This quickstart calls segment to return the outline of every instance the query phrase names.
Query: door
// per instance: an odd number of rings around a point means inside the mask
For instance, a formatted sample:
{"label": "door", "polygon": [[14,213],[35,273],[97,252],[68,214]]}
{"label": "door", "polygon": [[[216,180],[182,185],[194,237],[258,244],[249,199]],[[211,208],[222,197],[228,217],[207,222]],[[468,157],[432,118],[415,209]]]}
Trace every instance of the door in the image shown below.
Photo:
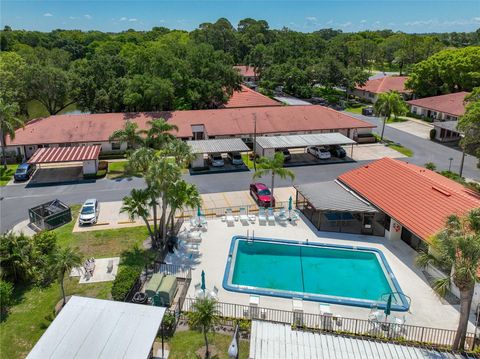
{"label": "door", "polygon": [[362,230],[362,234],[372,235],[373,233],[373,219],[374,215],[369,213],[364,213],[363,216]]}

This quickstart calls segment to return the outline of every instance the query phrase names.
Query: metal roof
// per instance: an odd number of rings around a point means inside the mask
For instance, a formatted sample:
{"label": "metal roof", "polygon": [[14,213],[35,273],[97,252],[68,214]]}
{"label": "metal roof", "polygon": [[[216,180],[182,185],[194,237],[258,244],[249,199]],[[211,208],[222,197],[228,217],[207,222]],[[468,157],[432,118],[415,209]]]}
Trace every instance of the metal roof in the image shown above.
{"label": "metal roof", "polygon": [[437,122],[433,122],[433,126],[436,127],[455,132],[462,133],[457,129],[458,121],[435,121]]}
{"label": "metal roof", "polygon": [[26,359],[81,358],[102,358],[147,359],[164,316],[165,308],[160,307],[73,296],[67,303],[36,344]]}
{"label": "metal roof", "polygon": [[469,357],[461,355],[424,348],[400,345],[387,342],[377,341],[323,333],[318,333],[296,330],[292,330],[291,325],[274,323],[254,320],[252,323],[249,359],[275,359],[279,358],[290,359],[298,358],[325,359],[331,358],[340,359],[362,358],[375,359],[396,359],[400,358],[421,359],[464,359]]}
{"label": "metal roof", "polygon": [[289,148],[313,146],[332,145],[340,145],[355,144],[356,142],[340,133],[330,133],[308,134],[296,135],[274,136],[265,136],[257,137],[256,141],[263,149],[272,148]]}
{"label": "metal roof", "polygon": [[101,145],[88,145],[86,146],[58,147],[39,148],[29,160],[28,163],[35,164],[48,163],[71,162],[77,162],[89,160],[93,160],[98,159],[99,154],[101,149]]}
{"label": "metal roof", "polygon": [[240,138],[227,138],[225,139],[215,139],[203,140],[187,141],[187,144],[191,146],[193,154],[202,153],[206,154],[213,153],[241,152],[246,152],[251,151]]}
{"label": "metal roof", "polygon": [[329,211],[338,211],[361,212],[374,213],[379,211],[366,201],[357,196],[356,194],[339,183],[335,181],[330,181],[326,182],[320,182],[293,186],[308,200],[308,202],[318,210]]}

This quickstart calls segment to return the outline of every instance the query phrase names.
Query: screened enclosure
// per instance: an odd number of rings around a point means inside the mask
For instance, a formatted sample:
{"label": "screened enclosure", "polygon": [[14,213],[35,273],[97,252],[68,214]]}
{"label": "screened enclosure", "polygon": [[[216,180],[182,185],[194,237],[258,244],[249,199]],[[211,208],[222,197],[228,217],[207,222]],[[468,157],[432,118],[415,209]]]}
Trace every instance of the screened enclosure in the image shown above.
{"label": "screened enclosure", "polygon": [[72,217],[70,208],[62,202],[58,200],[54,200],[29,209],[29,214],[30,224],[31,224],[40,230],[50,230],[56,228],[65,224],[71,221]]}
{"label": "screened enclosure", "polygon": [[317,229],[323,231],[382,236],[384,236],[385,232],[384,224],[385,220],[385,215],[370,204],[362,199],[340,184],[334,181],[329,182],[322,182],[296,186],[297,191],[296,200],[296,206],[311,222]]}

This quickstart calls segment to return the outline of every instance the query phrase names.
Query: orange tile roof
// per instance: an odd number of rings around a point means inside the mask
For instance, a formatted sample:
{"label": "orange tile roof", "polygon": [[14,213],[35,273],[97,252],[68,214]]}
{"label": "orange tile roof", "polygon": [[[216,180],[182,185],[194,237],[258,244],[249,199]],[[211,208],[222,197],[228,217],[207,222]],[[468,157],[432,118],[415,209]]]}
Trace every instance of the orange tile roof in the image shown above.
{"label": "orange tile roof", "polygon": [[373,93],[381,93],[391,91],[389,90],[396,91],[402,93],[407,93],[411,90],[407,90],[404,85],[408,77],[404,76],[385,76],[385,77],[369,80],[368,80],[364,86],[356,86],[356,89],[365,91]]}
{"label": "orange tile roof", "polygon": [[173,133],[178,137],[192,137],[192,125],[204,125],[208,136],[230,136],[251,135],[254,131],[254,118],[257,121],[257,134],[283,133],[364,128],[371,128],[376,127],[369,123],[329,108],[314,105],[312,106],[288,106],[254,107],[223,109],[178,111],[150,113],[113,113],[69,115],[57,115],[31,121],[22,129],[18,129],[14,140],[7,139],[7,145],[17,145],[98,142],[108,141],[109,136],[116,130],[123,128],[126,119],[136,123],[140,129],[148,128],[147,121],[157,118],[162,118],[175,125],[180,129]]}
{"label": "orange tile roof", "polygon": [[253,77],[257,76],[255,72],[254,67],[250,66],[241,65],[237,65],[233,67],[238,70],[243,77]]}
{"label": "orange tile roof", "polygon": [[339,180],[377,207],[400,223],[420,238],[427,240],[442,229],[448,216],[452,214],[463,215],[472,209],[480,207],[480,195],[456,182],[434,172],[412,164],[389,158],[384,158],[340,175]]}
{"label": "orange tile roof", "polygon": [[470,94],[467,92],[458,92],[454,93],[448,94],[407,101],[408,104],[421,107],[439,112],[450,114],[456,116],[462,116],[465,112],[465,105],[464,101],[465,97]]}
{"label": "orange tile roof", "polygon": [[256,107],[273,106],[282,106],[281,103],[270,98],[243,85],[242,85],[240,91],[235,91],[228,101],[224,106],[226,108]]}

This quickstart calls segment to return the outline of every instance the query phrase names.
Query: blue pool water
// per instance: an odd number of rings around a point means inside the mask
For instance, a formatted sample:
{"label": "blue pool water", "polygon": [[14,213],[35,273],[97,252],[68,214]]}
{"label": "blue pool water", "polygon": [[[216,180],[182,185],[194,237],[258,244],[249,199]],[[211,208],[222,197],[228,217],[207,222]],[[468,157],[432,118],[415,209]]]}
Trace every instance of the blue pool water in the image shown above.
{"label": "blue pool water", "polygon": [[[291,297],[302,297],[307,299],[362,306],[367,307],[380,300],[386,294],[394,292],[401,292],[396,281],[380,251],[369,248],[357,248],[341,246],[331,246],[312,244],[304,244],[288,241],[278,241],[263,239],[249,242],[244,238],[234,236],[231,249],[231,254],[225,275],[224,287],[227,289],[267,295]],[[397,295],[393,301],[397,310],[402,310],[402,298]]]}

